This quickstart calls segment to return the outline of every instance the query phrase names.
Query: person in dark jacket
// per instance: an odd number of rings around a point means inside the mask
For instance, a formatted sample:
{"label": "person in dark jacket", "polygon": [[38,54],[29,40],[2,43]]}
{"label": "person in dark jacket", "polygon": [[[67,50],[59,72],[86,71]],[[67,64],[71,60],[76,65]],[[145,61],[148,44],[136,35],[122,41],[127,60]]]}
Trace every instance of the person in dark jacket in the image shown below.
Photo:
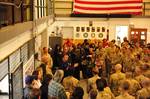
{"label": "person in dark jacket", "polygon": [[41,89],[41,99],[48,99],[48,86],[52,78],[52,75],[48,74],[44,77],[42,84],[42,85],[40,89]]}

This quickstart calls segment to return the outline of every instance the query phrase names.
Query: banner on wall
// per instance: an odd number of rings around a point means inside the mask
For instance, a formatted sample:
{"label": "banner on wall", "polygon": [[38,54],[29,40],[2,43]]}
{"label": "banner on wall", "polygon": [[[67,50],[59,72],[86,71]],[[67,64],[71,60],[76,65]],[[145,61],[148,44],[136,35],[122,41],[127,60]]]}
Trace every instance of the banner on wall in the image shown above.
{"label": "banner on wall", "polygon": [[34,70],[34,55],[32,55],[30,59],[28,61],[23,67],[23,84],[25,88],[25,79],[26,75],[32,75],[32,74]]}

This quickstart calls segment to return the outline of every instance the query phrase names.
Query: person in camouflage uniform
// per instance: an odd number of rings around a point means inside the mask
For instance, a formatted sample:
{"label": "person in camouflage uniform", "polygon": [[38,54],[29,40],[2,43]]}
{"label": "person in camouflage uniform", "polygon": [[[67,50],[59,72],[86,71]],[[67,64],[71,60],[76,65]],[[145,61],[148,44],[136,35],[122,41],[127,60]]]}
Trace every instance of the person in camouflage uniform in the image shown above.
{"label": "person in camouflage uniform", "polygon": [[96,84],[98,92],[97,99],[114,99],[113,95],[108,92],[109,91],[104,90],[105,86],[105,85],[102,79],[98,79],[97,81],[96,79]]}
{"label": "person in camouflage uniform", "polygon": [[121,81],[123,81],[125,78],[125,74],[121,72],[122,66],[121,64],[116,64],[115,67],[115,73],[113,73],[110,77],[110,85],[111,89],[115,96],[119,95],[120,94],[119,89],[119,85],[120,87]]}
{"label": "person in camouflage uniform", "polygon": [[131,96],[128,92],[130,89],[130,83],[129,82],[125,80],[125,81],[122,82],[121,87],[121,92],[122,92],[118,97],[117,95],[116,99],[135,99],[135,97]]}
{"label": "person in camouflage uniform", "polygon": [[133,76],[132,72],[126,72],[126,82],[127,80],[130,84],[130,87],[129,94],[133,95],[134,97],[135,95],[135,93],[139,90],[141,89],[140,83],[133,78]]}
{"label": "person in camouflage uniform", "polygon": [[150,79],[148,78],[144,79],[141,83],[143,88],[136,93],[137,99],[139,99],[140,96],[141,98],[141,96],[145,98],[143,99],[149,99],[150,97]]}

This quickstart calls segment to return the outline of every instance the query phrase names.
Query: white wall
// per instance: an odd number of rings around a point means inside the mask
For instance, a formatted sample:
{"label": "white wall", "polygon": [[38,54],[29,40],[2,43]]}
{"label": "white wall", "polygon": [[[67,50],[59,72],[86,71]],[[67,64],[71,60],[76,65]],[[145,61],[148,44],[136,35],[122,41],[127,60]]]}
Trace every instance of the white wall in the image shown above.
{"label": "white wall", "polygon": [[51,31],[55,31],[55,27],[57,27],[61,28],[63,26],[74,26],[72,27],[81,26],[89,26],[89,21],[92,20],[93,22],[93,26],[105,26],[109,28],[109,40],[115,39],[116,31],[116,26],[130,26],[131,24],[134,25],[135,28],[147,28],[148,30],[147,38],[148,38],[147,40],[149,41],[146,41],[150,43],[150,18],[112,18],[108,19],[104,18],[56,18],[56,20],[52,26],[48,29],[49,33],[50,36],[51,32]]}
{"label": "white wall", "polygon": [[[89,25],[89,20],[78,20],[74,19],[76,20],[72,19],[74,20],[59,20],[55,21],[53,25],[47,30],[49,30],[49,34],[50,36],[52,31],[57,32],[56,29],[57,26],[58,28],[58,32],[61,32],[61,27],[74,27],[74,35],[73,33],[75,39],[76,27],[80,26],[81,27],[88,27]],[[108,27],[107,22],[103,21],[93,21],[93,27],[97,27],[95,26],[102,27],[103,26],[107,28]],[[81,32],[79,33],[83,34],[84,32],[83,33]],[[81,38],[83,38],[82,35]],[[64,38],[66,38],[65,36]]]}

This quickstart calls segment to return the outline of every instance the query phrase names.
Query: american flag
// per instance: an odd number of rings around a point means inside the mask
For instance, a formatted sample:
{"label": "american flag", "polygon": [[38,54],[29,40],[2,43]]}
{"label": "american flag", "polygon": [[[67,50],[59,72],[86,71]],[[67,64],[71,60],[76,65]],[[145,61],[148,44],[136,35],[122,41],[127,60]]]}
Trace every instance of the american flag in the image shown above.
{"label": "american flag", "polygon": [[133,14],[138,15],[142,14],[142,0],[74,0],[74,6],[73,10],[75,14]]}

